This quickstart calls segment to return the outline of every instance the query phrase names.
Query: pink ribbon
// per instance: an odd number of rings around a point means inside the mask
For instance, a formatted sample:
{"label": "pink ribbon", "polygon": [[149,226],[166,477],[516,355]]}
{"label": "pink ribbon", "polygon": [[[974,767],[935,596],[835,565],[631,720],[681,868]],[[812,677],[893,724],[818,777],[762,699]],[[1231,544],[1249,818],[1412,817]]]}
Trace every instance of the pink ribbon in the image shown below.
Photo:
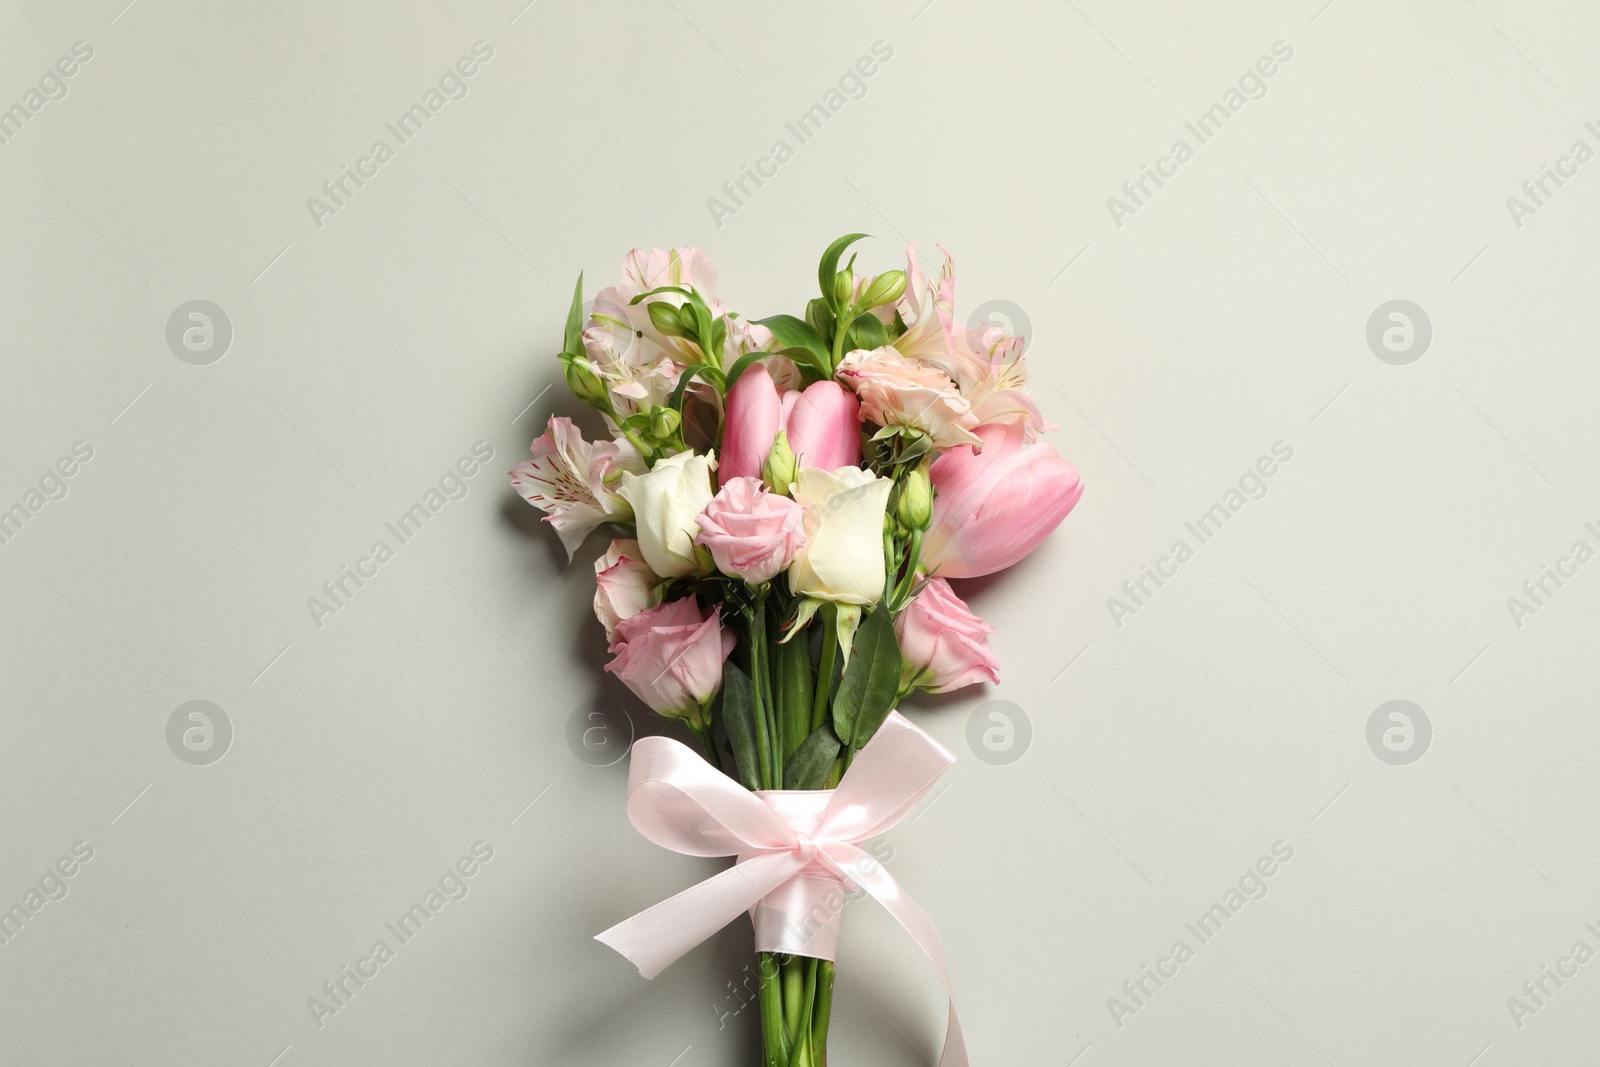
{"label": "pink ribbon", "polygon": [[859,751],[836,789],[829,791],[748,791],[682,744],[665,737],[646,737],[632,747],[627,812],[636,830],[655,844],[692,857],[737,857],[736,865],[610,928],[595,937],[632,961],[650,979],[741,914],[751,913],[757,950],[833,960],[845,891],[858,885],[882,904],[927,955],[943,981],[950,998],[946,1041],[939,1067],[969,1067],[944,951],[930,918],[858,843],[889,829],[907,815],[955,759],[940,743],[895,711],[890,713],[871,741]]}

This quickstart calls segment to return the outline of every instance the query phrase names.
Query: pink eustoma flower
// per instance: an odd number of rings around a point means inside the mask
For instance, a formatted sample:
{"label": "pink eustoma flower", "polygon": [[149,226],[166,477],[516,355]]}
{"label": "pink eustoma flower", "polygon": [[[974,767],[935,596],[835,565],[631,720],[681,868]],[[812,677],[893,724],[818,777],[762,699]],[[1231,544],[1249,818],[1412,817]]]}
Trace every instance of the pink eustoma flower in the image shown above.
{"label": "pink eustoma flower", "polygon": [[614,640],[617,626],[624,620],[650,607],[656,595],[656,587],[662,582],[647,565],[637,540],[614,538],[605,554],[595,561],[596,589],[593,604],[596,616],[605,628],[608,640]]}
{"label": "pink eustoma flower", "polygon": [[692,729],[701,730],[710,724],[707,706],[720,688],[724,662],[736,643],[734,632],[723,628],[717,610],[704,611],[691,596],[649,608],[620,621],[614,630],[613,659],[604,669],[618,676],[641,700],[664,717],[686,719]]}
{"label": "pink eustoma flower", "polygon": [[816,382],[804,389],[780,393],[766,368],[758,364],[747,367],[728,394],[718,472],[723,485],[739,477],[760,478],[777,432],[785,430],[789,446],[797,458],[797,465],[829,470],[858,465],[861,458],[859,405],[856,397],[833,380]]}
{"label": "pink eustoma flower", "polygon": [[995,629],[973,614],[942,577],[928,582],[913,600],[895,617],[894,625],[904,663],[902,687],[914,687],[940,693],[983,682],[998,683],[998,662],[988,646],[988,637]]}
{"label": "pink eustoma flower", "polygon": [[958,446],[934,461],[929,471],[935,494],[931,526],[924,538],[920,568],[926,573],[951,578],[982,576],[1012,566],[1033,551],[1075,506],[1083,490],[1077,470],[1060,458],[1052,446],[1042,441],[1026,443],[1027,430],[1019,422],[978,427],[975,432],[984,440],[981,452],[969,446]]}
{"label": "pink eustoma flower", "polygon": [[758,478],[741,477],[727,480],[697,520],[699,530],[694,542],[707,548],[720,571],[753,584],[769,581],[788,566],[804,541],[804,510],[796,501],[767,491]]}

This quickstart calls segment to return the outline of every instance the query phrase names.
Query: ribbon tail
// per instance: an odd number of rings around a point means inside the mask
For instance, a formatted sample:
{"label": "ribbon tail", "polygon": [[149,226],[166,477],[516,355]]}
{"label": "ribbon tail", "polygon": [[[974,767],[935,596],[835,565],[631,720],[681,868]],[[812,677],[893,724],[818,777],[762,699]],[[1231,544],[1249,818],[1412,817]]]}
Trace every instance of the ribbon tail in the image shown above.
{"label": "ribbon tail", "polygon": [[958,1016],[949,969],[942,943],[930,918],[902,889],[880,864],[854,845],[839,842],[830,844],[817,853],[818,860],[840,877],[860,885],[888,911],[930,959],[946,989],[949,1000],[946,1039],[938,1067],[969,1067],[969,1060]]}
{"label": "ribbon tail", "polygon": [[628,958],[645,978],[650,979],[739,916],[749,911],[757,902],[796,874],[806,862],[790,852],[768,854],[740,863],[661,902],[596,935],[596,939]]}

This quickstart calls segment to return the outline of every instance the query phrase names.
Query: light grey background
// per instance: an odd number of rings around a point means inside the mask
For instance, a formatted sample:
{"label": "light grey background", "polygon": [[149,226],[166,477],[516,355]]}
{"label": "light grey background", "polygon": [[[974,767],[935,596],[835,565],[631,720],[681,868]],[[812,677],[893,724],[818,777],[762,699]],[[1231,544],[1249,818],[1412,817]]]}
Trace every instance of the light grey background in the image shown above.
{"label": "light grey background", "polygon": [[[914,718],[963,756],[929,806],[889,835],[890,870],[939,923],[976,1064],[1581,1064],[1594,1058],[1600,962],[1589,962],[1517,1025],[1506,1002],[1600,923],[1594,696],[1600,563],[1588,562],[1518,625],[1506,601],[1600,525],[1593,243],[1600,228],[1600,162],[1588,162],[1519,226],[1506,202],[1600,123],[1600,12],[1581,2],[1485,0],[979,4],[964,0],[762,6],[675,0],[629,3],[10,0],[0,6],[0,107],[16,102],[79,40],[94,56],[0,151],[4,388],[0,392],[0,508],[17,503],[81,440],[94,454],[0,551],[1,905],[11,907],[78,841],[95,854],[0,952],[0,1060],[9,1065],[731,1065],[755,1062],[754,1010],[737,1011],[750,934],[737,923],[650,984],[590,935],[716,869],[649,846],[624,819],[625,761],[597,769],[567,747],[568,719],[588,701],[616,702],[588,605],[597,538],[571,567],[503,478],[551,413],[573,413],[552,358],[574,275],[609,285],[628,247],[696,243],[712,253],[731,305],[755,316],[801,307],[826,240],[862,228],[872,269],[900,264],[903,238],[953,251],[962,314],[993,298],[1013,301],[1031,323],[1035,391],[1088,491],[1063,528],[1013,573],[962,587],[996,632],[1003,684],[917,705]],[[938,1055],[945,1005],[930,969],[890,919],[863,903],[845,921],[832,1062],[913,1065]],[[319,228],[306,204],[481,39],[494,54],[427,126]],[[494,458],[320,628],[306,605],[481,440]],[[1279,40],[1293,57],[1121,227],[1106,205]],[[481,840],[494,857],[320,1029],[308,1004]],[[1294,456],[1120,627],[1107,605],[1280,440]],[[1422,760],[1393,766],[1367,747],[1368,717],[1395,698],[1424,708],[1434,735]],[[191,366],[168,349],[168,316],[195,298],[223,308],[234,338],[218,362]],[[1392,366],[1367,347],[1367,318],[1388,300],[1414,301],[1433,327],[1421,360]],[[166,739],[173,710],[196,698],[224,709],[232,745],[208,766],[179,760]],[[968,716],[995,698],[1024,709],[1032,747],[1008,765],[971,758]],[[784,129],[881,40],[894,54],[808,144]],[[1185,930],[1280,840],[1294,855],[1205,946]],[[706,203],[781,138],[796,154],[720,226]],[[1196,955],[1120,1025],[1107,1002],[1182,937]]]}

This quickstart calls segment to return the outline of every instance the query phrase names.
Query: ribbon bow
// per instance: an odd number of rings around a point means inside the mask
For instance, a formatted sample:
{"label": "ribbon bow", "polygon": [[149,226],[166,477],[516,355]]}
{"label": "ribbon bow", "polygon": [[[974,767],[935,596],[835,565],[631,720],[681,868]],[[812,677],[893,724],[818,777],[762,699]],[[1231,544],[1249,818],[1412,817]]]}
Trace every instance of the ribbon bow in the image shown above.
{"label": "ribbon bow", "polygon": [[736,865],[606,930],[595,937],[634,962],[644,977],[651,978],[741,914],[751,912],[757,950],[833,960],[845,888],[858,885],[881,903],[931,959],[950,996],[946,1043],[939,1067],[968,1067],[943,946],[929,917],[858,843],[894,826],[908,814],[955,759],[948,750],[897,712],[891,712],[870,742],[859,751],[836,789],[828,791],[748,791],[682,744],[665,737],[645,737],[632,746],[627,811],[634,828],[655,844],[692,857],[735,856]]}

